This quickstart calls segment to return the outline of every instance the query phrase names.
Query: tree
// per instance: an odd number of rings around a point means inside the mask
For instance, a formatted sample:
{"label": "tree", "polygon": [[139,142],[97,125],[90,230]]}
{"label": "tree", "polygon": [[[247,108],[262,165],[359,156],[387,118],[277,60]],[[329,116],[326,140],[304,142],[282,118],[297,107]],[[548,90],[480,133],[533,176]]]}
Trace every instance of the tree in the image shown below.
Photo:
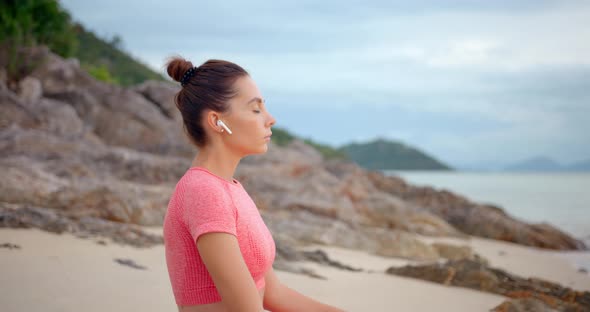
{"label": "tree", "polygon": [[30,66],[26,61],[18,58],[19,52],[24,48],[39,45],[46,45],[54,52],[64,57],[71,57],[77,49],[77,41],[69,13],[62,9],[59,3],[54,0],[2,0],[0,4],[0,65],[7,67],[9,80],[18,80]]}
{"label": "tree", "polygon": [[111,39],[109,43],[115,48],[121,50],[122,50],[123,46],[123,41],[120,35],[114,35],[112,39]]}

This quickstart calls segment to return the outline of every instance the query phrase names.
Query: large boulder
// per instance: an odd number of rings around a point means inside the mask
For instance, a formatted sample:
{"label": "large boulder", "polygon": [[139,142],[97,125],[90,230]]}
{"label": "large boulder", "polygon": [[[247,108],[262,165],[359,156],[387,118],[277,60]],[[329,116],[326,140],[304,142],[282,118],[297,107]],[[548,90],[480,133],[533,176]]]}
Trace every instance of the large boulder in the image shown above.
{"label": "large boulder", "polygon": [[[401,276],[420,279],[451,286],[469,288],[501,295],[516,299],[523,298],[531,298],[540,299],[557,311],[588,311],[590,304],[590,292],[584,291],[579,291],[545,280],[533,277],[525,278],[491,267],[484,263],[468,259],[459,259],[423,265],[411,265],[400,267],[389,267],[385,273]],[[499,307],[497,311],[503,311]]]}

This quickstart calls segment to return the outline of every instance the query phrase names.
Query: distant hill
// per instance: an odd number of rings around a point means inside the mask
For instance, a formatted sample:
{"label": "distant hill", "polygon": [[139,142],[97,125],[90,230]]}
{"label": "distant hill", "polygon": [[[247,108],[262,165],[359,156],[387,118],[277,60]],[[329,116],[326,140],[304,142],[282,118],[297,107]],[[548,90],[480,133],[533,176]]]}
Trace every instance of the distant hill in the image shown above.
{"label": "distant hill", "polygon": [[527,171],[546,172],[569,171],[590,171],[590,159],[572,164],[568,165],[563,165],[559,163],[554,160],[544,156],[536,156],[505,167],[503,170],[506,171]]}
{"label": "distant hill", "polygon": [[538,157],[529,158],[505,167],[504,170],[511,171],[558,171],[563,169],[562,166],[555,161],[547,157],[541,156],[536,156]]}
{"label": "distant hill", "polygon": [[378,139],[365,143],[353,143],[345,145],[338,149],[347,154],[349,158],[365,168],[373,170],[453,170],[451,167],[441,162],[421,151],[417,149],[399,142],[391,141],[383,139]]}
{"label": "distant hill", "polygon": [[587,159],[587,160],[574,163],[574,164],[567,166],[567,169],[571,171],[590,171],[590,159]]}

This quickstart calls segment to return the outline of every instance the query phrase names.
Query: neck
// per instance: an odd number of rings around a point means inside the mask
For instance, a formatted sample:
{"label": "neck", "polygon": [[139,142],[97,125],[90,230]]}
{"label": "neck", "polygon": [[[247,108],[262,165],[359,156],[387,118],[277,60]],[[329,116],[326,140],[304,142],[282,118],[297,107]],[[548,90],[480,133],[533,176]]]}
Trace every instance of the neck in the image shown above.
{"label": "neck", "polygon": [[211,172],[225,179],[230,182],[233,182],[233,176],[238,165],[241,159],[239,155],[234,154],[229,150],[220,144],[212,144],[212,146],[203,147],[199,149],[198,153],[192,163],[192,167],[197,166],[205,168]]}

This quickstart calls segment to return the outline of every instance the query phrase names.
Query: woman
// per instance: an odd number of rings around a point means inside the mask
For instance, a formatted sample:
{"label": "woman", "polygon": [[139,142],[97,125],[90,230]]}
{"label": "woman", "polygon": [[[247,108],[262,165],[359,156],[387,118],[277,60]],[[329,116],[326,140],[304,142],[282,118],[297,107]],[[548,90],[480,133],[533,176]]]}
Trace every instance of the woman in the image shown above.
{"label": "woman", "polygon": [[255,83],[244,69],[233,63],[220,60],[210,60],[198,67],[181,58],[173,58],[167,64],[167,72],[175,80],[181,83],[182,89],[175,95],[175,103],[182,116],[185,131],[193,144],[199,149],[190,167],[178,182],[169,202],[163,227],[167,267],[176,303],[180,311],[212,312],[217,311],[246,311],[259,312],[265,309],[271,311],[343,311],[309,298],[284,285],[278,280],[272,267],[275,256],[275,243],[256,206],[239,181],[232,177],[241,158],[248,155],[266,153],[275,119],[267,110],[262,96]]}

